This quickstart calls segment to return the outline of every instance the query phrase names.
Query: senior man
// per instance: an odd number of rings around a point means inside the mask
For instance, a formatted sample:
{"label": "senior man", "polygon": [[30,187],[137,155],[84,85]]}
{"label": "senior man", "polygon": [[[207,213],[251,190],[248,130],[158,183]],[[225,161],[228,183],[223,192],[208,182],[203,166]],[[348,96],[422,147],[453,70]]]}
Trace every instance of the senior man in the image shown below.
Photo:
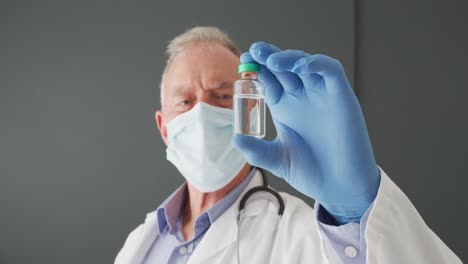
{"label": "senior man", "polygon": [[[167,51],[169,57],[161,81],[161,110],[155,113],[156,123],[167,146],[167,159],[175,165],[187,181],[153,212],[148,214],[144,223],[131,232],[116,259],[115,263],[462,263],[455,254],[429,229],[406,196],[376,164],[361,109],[340,63],[325,55],[311,55],[302,51],[290,50],[283,51],[272,45],[262,42],[254,43],[247,53],[242,54],[226,34],[214,27],[196,27],[185,32],[171,41]],[[260,64],[259,78],[266,86],[266,99],[277,133],[277,138],[270,142],[247,136],[232,136],[233,83],[238,79],[236,69],[240,62],[251,62]],[[296,197],[283,193],[276,199],[268,192],[258,193],[247,201],[244,209],[239,210],[241,199],[253,188],[265,185],[261,167],[284,179],[299,191],[316,200],[315,211]]]}

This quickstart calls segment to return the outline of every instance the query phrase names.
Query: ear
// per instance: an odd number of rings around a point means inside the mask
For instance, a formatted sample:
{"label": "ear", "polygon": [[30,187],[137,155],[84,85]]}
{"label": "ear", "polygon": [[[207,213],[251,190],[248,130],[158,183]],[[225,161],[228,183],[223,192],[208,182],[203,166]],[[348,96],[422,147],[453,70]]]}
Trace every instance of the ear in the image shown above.
{"label": "ear", "polygon": [[162,138],[165,144],[168,145],[167,132],[166,124],[165,123],[163,117],[162,111],[159,110],[155,112],[155,118],[157,126],[160,132]]}

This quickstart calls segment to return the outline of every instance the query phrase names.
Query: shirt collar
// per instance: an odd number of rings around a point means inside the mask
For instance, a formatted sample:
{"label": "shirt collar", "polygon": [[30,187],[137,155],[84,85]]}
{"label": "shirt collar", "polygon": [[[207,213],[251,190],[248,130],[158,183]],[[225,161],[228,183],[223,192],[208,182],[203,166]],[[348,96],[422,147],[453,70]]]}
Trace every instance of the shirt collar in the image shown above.
{"label": "shirt collar", "polygon": [[206,211],[208,215],[211,224],[223,213],[234,203],[242,192],[247,186],[255,174],[257,169],[257,168],[253,167],[245,179],[224,197],[213,206]]}
{"label": "shirt collar", "polygon": [[171,194],[160,206],[156,211],[157,212],[158,230],[161,235],[167,227],[170,231],[176,228],[176,225],[186,199],[187,191],[187,184],[185,183]]}
{"label": "shirt collar", "polygon": [[[160,235],[164,233],[166,227],[171,233],[175,231],[177,227],[177,223],[180,219],[182,210],[187,196],[187,184],[185,183],[180,187],[166,199],[156,211],[158,224],[158,230]],[[197,218],[197,222],[199,218],[204,218],[208,217],[210,224],[211,224],[234,203],[256,173],[257,170],[254,166],[245,179],[218,202]]]}

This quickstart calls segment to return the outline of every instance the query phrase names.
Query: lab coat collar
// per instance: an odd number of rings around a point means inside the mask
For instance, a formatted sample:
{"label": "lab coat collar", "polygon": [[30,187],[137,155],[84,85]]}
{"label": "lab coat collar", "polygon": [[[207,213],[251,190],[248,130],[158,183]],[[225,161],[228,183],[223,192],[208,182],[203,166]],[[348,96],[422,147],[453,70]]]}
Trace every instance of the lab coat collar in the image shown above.
{"label": "lab coat collar", "polygon": [[[182,209],[188,194],[187,183],[185,183],[180,187],[166,199],[156,211],[159,235],[163,234],[167,228],[171,234],[175,234],[177,231],[177,222],[179,222],[181,217]],[[256,173],[258,169],[253,167],[245,179],[219,201],[200,216],[196,220],[197,225],[204,217],[208,218],[209,226],[234,203],[242,192],[248,185]]]}
{"label": "lab coat collar", "polygon": [[233,243],[237,241],[238,223],[237,224],[238,214],[238,209],[240,201],[246,192],[256,186],[262,185],[263,182],[260,170],[258,169],[253,178],[234,203],[211,225],[204,237],[196,248],[189,260],[188,263],[201,263],[208,258],[215,255]]}
{"label": "lab coat collar", "polygon": [[[240,201],[246,192],[256,186],[262,185],[263,181],[260,170],[257,170],[252,179],[237,199],[211,226],[207,231],[200,243],[196,248],[189,260],[188,263],[201,263],[206,259],[218,253],[233,243],[237,241],[237,236],[238,226],[237,222],[238,214],[238,209]],[[158,236],[158,227],[156,211],[147,214],[144,224],[139,228],[138,233],[134,234],[134,237],[130,238],[124,256],[121,256],[122,262],[118,263],[142,263],[147,253]]]}

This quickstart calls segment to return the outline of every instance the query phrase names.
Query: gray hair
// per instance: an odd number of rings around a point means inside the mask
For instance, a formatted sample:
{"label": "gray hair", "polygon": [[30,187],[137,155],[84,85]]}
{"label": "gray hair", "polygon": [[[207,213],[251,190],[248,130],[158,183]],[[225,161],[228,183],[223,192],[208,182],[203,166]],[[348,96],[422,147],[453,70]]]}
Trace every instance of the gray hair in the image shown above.
{"label": "gray hair", "polygon": [[190,29],[172,39],[169,43],[166,50],[166,54],[168,57],[165,68],[161,77],[160,88],[161,104],[161,108],[163,103],[163,86],[164,76],[169,66],[177,55],[179,55],[183,50],[192,45],[198,43],[212,43],[219,44],[225,47],[235,54],[235,55],[240,56],[241,52],[233,40],[228,37],[227,33],[226,33],[215,27],[211,26],[207,26],[203,27],[199,26]]}

